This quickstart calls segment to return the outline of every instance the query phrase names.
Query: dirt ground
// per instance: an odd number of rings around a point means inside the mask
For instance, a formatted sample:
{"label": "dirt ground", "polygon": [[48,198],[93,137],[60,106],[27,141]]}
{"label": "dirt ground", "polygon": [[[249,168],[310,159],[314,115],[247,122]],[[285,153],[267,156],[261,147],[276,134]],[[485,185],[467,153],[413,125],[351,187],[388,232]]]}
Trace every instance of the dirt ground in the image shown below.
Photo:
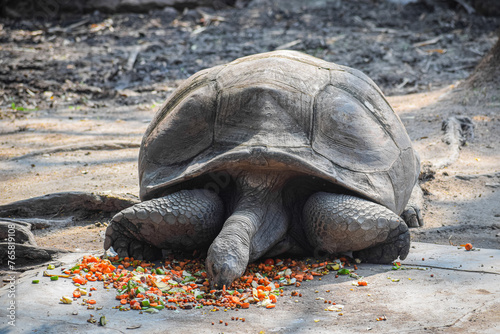
{"label": "dirt ground", "polygon": [[[62,19],[46,22],[23,21],[0,18],[0,195],[0,205],[37,196],[64,191],[80,191],[138,196],[137,157],[141,138],[156,109],[181,82],[198,70],[227,62],[246,55],[278,49],[293,49],[364,71],[379,85],[405,125],[425,167],[421,182],[424,193],[424,227],[412,229],[412,240],[443,245],[471,243],[478,248],[500,249],[500,87],[492,87],[464,90],[461,85],[495,42],[500,18],[469,14],[458,4],[423,2],[404,6],[380,0],[338,1],[333,0],[293,1],[252,0],[246,7],[217,10],[201,8],[179,12],[170,8],[143,14],[112,14],[94,13],[82,16],[63,15]],[[388,303],[385,309],[376,308],[372,318],[385,314],[401,321],[410,321],[416,332],[469,332],[468,328],[480,328],[482,332],[489,332],[481,323],[498,322],[498,303],[481,304],[486,311],[468,310],[468,316],[451,321],[444,320],[460,308],[467,309],[467,298],[482,299],[477,293],[458,296],[452,293],[462,284],[453,272],[434,272],[439,280],[427,282],[436,289],[428,294],[455,304],[432,317],[443,323],[441,327],[425,328],[425,317],[408,319],[408,313],[398,311],[396,303]],[[34,224],[36,240],[39,246],[77,251],[100,251],[109,212],[78,217],[62,210],[49,217],[23,219]],[[468,116],[474,121],[474,135],[452,160],[447,159],[451,148],[443,140],[442,122],[452,116]],[[355,309],[346,321],[320,322],[319,328],[328,329],[327,325],[387,332],[391,322],[361,322]],[[424,300],[419,302],[419,291],[403,286],[390,297],[395,299],[405,295],[416,303],[415,310],[425,309]],[[387,283],[385,268],[361,267],[367,276],[373,275],[378,288]],[[294,330],[316,331],[314,325],[295,323],[294,316],[288,319]],[[315,296],[305,287],[313,297],[301,303],[304,314],[310,311]],[[387,297],[373,287],[374,298],[384,305]],[[257,322],[266,317],[256,311],[250,315]],[[339,301],[353,305],[351,299],[340,294]],[[371,303],[365,295],[358,294],[360,303]],[[472,280],[467,273],[461,273],[465,280]],[[353,291],[346,280],[345,291]],[[293,314],[292,301],[287,309]],[[406,281],[406,273],[397,272]]]}
{"label": "dirt ground", "polygon": [[[103,14],[98,12],[82,16],[62,15],[61,19],[50,22],[22,21],[2,18],[0,22],[0,172],[2,176],[0,204],[60,191],[92,191],[107,194],[138,194],[137,154],[142,134],[157,107],[183,80],[200,69],[224,63],[245,55],[279,49],[294,49],[331,61],[362,70],[378,84],[402,119],[422,159],[433,171],[422,180],[425,197],[425,227],[413,230],[413,240],[443,244],[471,242],[478,247],[500,248],[499,120],[500,98],[497,90],[464,92],[456,89],[457,84],[466,78],[494,43],[500,18],[468,14],[461,6],[433,5],[428,2],[399,5],[384,1],[313,1],[307,2],[253,0],[246,7],[217,10],[201,8],[178,12],[170,7],[145,14]],[[35,231],[39,245],[69,249],[99,249],[104,228],[87,224],[105,223],[109,217],[102,215],[87,220],[75,219],[63,230],[43,227]],[[448,148],[442,141],[441,122],[453,115],[469,116],[475,123],[474,138],[461,149],[457,160],[444,168],[438,163]]]}

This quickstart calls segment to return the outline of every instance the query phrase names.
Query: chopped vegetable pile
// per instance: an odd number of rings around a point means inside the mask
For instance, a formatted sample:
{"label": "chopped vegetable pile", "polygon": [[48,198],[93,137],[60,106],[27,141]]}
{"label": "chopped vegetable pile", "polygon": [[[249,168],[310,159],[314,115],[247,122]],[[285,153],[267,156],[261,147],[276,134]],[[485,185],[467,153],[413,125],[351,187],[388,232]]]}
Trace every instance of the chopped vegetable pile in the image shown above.
{"label": "chopped vegetable pile", "polygon": [[[106,259],[86,254],[81,262],[69,269],[63,269],[62,275],[43,273],[53,280],[60,278],[71,278],[76,287],[71,296],[62,296],[61,303],[69,303],[80,300],[92,310],[97,301],[89,298],[95,288],[84,289],[88,281],[102,281],[105,288],[114,288],[117,292],[116,298],[120,303],[114,307],[124,311],[133,310],[141,310],[141,312],[155,313],[163,309],[173,310],[209,307],[213,312],[222,309],[247,309],[252,304],[269,309],[274,308],[279,297],[284,296],[283,286],[300,286],[301,282],[314,279],[334,271],[339,275],[349,275],[355,278],[360,278],[343,266],[349,264],[345,258],[317,263],[307,263],[307,261],[268,259],[263,262],[249,265],[244,275],[237,280],[229,287],[218,290],[210,289],[203,261],[197,260],[177,260],[171,256],[157,267],[153,263],[127,258],[110,257]],[[359,286],[365,286],[367,282],[359,281]]]}

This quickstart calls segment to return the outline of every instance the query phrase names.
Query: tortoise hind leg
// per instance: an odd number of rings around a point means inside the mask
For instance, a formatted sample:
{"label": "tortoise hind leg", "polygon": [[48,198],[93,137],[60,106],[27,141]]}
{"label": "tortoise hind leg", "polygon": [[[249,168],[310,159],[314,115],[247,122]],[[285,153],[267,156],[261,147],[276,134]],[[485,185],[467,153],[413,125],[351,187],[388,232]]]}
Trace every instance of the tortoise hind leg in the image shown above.
{"label": "tortoise hind leg", "polygon": [[408,227],[412,228],[416,227],[420,227],[424,226],[424,220],[422,215],[422,211],[424,204],[423,192],[420,186],[417,182],[413,189],[409,200],[401,216],[405,221]]}
{"label": "tortoise hind leg", "polygon": [[410,243],[410,237],[407,225],[399,216],[383,206],[363,199],[348,195],[319,192],[312,195],[307,201],[303,210],[303,220],[307,238],[316,252],[326,252],[332,254],[342,252],[353,251],[355,256],[367,262],[376,263],[389,263],[395,260],[398,256],[403,259],[408,255]]}
{"label": "tortoise hind leg", "polygon": [[223,204],[218,195],[207,190],[194,189],[196,190],[184,190],[162,197],[139,203],[120,212],[112,218],[111,222],[106,231],[106,236],[103,248],[108,249],[112,246],[120,257],[130,256],[139,259],[156,259],[161,257],[161,249],[176,249],[186,251],[207,248],[220,231],[223,223]]}

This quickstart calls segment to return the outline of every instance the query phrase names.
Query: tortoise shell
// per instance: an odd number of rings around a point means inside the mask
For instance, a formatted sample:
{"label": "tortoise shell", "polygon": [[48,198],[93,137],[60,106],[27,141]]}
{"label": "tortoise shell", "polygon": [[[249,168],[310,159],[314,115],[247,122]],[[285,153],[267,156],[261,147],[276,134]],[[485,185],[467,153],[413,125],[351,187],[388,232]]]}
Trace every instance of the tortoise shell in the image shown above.
{"label": "tortoise shell", "polygon": [[296,51],[277,51],[244,57],[227,64],[203,70],[190,77],[170,96],[156,114],[143,137],[139,158],[140,195],[142,201],[158,197],[168,188],[211,172],[253,168],[272,170],[289,170],[321,178],[382,205],[399,214],[403,211],[419,174],[419,162],[405,128],[374,82],[361,72],[351,68],[324,61]]}

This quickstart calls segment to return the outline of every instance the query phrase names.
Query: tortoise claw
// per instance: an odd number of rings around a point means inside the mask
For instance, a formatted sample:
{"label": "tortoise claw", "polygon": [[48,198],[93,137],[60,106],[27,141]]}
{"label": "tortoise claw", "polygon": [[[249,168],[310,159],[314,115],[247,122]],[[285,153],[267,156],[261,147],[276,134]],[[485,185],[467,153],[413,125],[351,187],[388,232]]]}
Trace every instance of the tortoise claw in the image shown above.
{"label": "tortoise claw", "polygon": [[127,226],[131,224],[127,219],[123,217],[123,214],[119,213],[114,217],[112,221],[108,226],[106,233],[104,244],[104,249],[108,250],[111,246],[120,257],[132,257],[139,260],[152,260],[161,258],[161,250],[145,242],[138,240],[125,228],[120,228],[120,226]]}
{"label": "tortoise claw", "polygon": [[129,247],[129,255],[135,259],[140,260],[154,260],[158,259],[162,257],[162,253],[160,249],[151,245],[147,243],[142,242],[138,240],[131,240]]}
{"label": "tortoise claw", "polygon": [[130,239],[122,238],[118,238],[114,243],[112,246],[120,258],[128,257],[129,255],[129,247]]}
{"label": "tortoise claw", "polygon": [[354,258],[358,258],[364,262],[372,263],[389,264],[391,263],[399,257],[402,261],[406,258],[409,252],[410,246],[410,233],[405,223],[402,222],[398,229],[394,230],[389,237],[386,242],[363,250],[353,252]]}

